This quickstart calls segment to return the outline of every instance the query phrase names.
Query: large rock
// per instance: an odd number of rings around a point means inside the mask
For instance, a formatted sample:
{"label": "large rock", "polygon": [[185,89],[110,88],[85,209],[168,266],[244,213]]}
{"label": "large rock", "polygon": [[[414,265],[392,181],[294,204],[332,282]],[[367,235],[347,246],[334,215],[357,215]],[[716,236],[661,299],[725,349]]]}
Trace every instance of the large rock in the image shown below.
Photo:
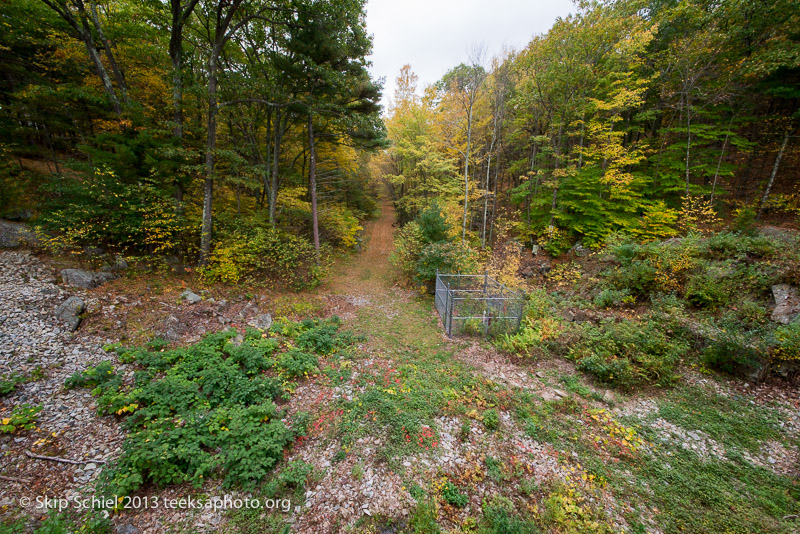
{"label": "large rock", "polygon": [[269,329],[273,322],[272,315],[268,313],[257,316],[247,323],[248,325],[258,329],[265,330]]}
{"label": "large rock", "polygon": [[92,289],[115,278],[114,274],[107,272],[96,272],[79,269],[63,269],[60,274],[65,283],[71,286],[86,289]]}
{"label": "large rock", "polygon": [[36,235],[28,224],[22,223],[0,220],[0,248],[16,248],[28,244],[35,244],[37,240]]}
{"label": "large rock", "polygon": [[191,304],[195,304],[201,301],[202,297],[193,292],[191,289],[187,289],[181,294],[181,298],[185,300]]}
{"label": "large rock", "polygon": [[796,289],[786,284],[778,284],[771,287],[776,304],[771,316],[772,320],[784,324],[788,324],[796,317],[800,314],[800,297]]}
{"label": "large rock", "polygon": [[75,331],[78,327],[81,321],[80,315],[85,309],[85,303],[79,297],[71,296],[56,308],[56,316],[59,321],[67,325],[70,331]]}

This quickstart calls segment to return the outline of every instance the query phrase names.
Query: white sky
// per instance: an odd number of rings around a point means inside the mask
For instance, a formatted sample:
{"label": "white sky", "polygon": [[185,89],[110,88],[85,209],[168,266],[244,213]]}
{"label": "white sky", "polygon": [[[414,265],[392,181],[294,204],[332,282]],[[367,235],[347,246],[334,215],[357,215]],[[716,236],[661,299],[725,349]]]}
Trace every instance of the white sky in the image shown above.
{"label": "white sky", "polygon": [[471,46],[484,43],[489,57],[496,55],[505,47],[519,49],[525,46],[534,35],[545,33],[559,16],[563,17],[576,10],[571,0],[367,0],[367,28],[374,38],[371,72],[375,78],[385,77],[384,95],[382,103],[385,107],[394,94],[395,79],[403,65],[408,63],[419,78],[419,93],[425,86],[437,81],[452,67],[467,60]]}

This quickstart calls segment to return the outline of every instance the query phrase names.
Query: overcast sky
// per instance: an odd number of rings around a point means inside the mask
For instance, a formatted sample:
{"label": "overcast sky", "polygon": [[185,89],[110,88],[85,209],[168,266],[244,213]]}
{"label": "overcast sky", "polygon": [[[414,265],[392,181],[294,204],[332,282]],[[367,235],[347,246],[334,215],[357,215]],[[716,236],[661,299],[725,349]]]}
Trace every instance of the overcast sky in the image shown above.
{"label": "overcast sky", "polygon": [[557,18],[576,11],[571,0],[367,0],[367,26],[374,39],[372,75],[386,78],[383,101],[384,107],[394,95],[394,83],[401,67],[408,62],[419,77],[419,90],[441,78],[444,73],[452,67],[467,60],[472,45],[484,43],[490,57],[500,52],[504,46],[516,49],[522,48],[535,35],[546,32]]}

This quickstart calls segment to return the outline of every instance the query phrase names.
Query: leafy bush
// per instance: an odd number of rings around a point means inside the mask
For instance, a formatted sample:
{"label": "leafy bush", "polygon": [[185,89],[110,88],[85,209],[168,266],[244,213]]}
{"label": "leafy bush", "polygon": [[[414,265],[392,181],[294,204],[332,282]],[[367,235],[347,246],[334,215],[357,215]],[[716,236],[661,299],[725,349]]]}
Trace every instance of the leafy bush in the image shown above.
{"label": "leafy bush", "polygon": [[9,417],[0,419],[0,433],[5,434],[13,433],[20,431],[30,430],[35,428],[38,415],[44,407],[38,406],[32,406],[28,404],[23,404],[14,408]]}
{"label": "leafy bush", "polygon": [[782,325],[776,328],[772,336],[774,348],[773,347],[772,356],[775,360],[784,361],[796,361],[800,360],[800,323],[796,319],[793,323],[786,325]]}
{"label": "leafy bush", "polygon": [[434,202],[425,210],[420,214],[416,220],[421,232],[424,242],[429,243],[443,243],[449,241],[449,235],[452,228],[447,222],[438,204]]}
{"label": "leafy bush", "polygon": [[[275,331],[280,330],[296,335],[326,326],[326,334],[335,334],[338,322],[309,322],[305,324],[284,325],[272,331],[272,337],[265,337],[261,331],[249,328],[240,344],[234,342],[237,332],[232,330],[207,335],[199,342],[189,347],[167,350],[158,344],[140,348],[114,348],[121,359],[136,366],[132,383],[116,374],[109,361],[71,376],[67,381],[68,387],[92,387],[102,411],[126,416],[124,424],[129,433],[123,445],[123,454],[115,465],[104,471],[104,490],[121,495],[128,494],[146,483],[165,484],[191,482],[199,486],[208,476],[221,475],[226,486],[239,485],[249,488],[262,479],[283,457],[284,448],[305,431],[305,419],[299,413],[291,426],[283,422],[284,416],[273,402],[294,387],[285,380],[318,370],[317,356],[294,349],[280,355],[275,353],[291,341]],[[342,343],[351,338],[337,335],[337,342]]]}
{"label": "leafy bush", "polygon": [[621,290],[613,289],[606,289],[602,291],[595,297],[594,302],[595,305],[603,308],[618,307],[633,300],[633,298],[630,294],[629,290],[626,288]]}
{"label": "leafy bush", "polygon": [[490,409],[485,411],[484,411],[482,416],[484,425],[487,430],[491,431],[498,430],[500,421],[498,412],[494,409]]}
{"label": "leafy bush", "polygon": [[679,338],[667,336],[653,320],[644,323],[607,321],[598,326],[587,326],[582,340],[570,350],[569,357],[577,362],[578,368],[595,376],[602,382],[625,389],[644,383],[669,384],[676,378],[675,370],[681,358],[688,350],[688,344]]}
{"label": "leafy bush", "polygon": [[547,317],[535,319],[529,316],[523,320],[520,330],[513,334],[502,334],[497,344],[500,349],[514,354],[525,356],[532,356],[536,350],[547,350],[553,347],[564,330],[564,326],[561,320],[553,317]]}
{"label": "leafy bush", "polygon": [[318,285],[323,273],[317,262],[315,249],[309,240],[273,228],[256,227],[247,232],[235,233],[224,237],[215,247],[211,255],[209,265],[200,272],[207,281],[234,284],[246,277],[257,276],[266,276],[297,290]]}
{"label": "leafy bush", "polygon": [[763,362],[764,347],[760,346],[759,340],[763,340],[763,332],[740,329],[735,321],[723,318],[722,322],[716,327],[713,336],[701,354],[702,360],[708,367],[733,375],[743,375],[761,367]]}
{"label": "leafy bush", "polygon": [[703,274],[698,274],[691,277],[686,288],[685,296],[688,302],[699,308],[714,310],[727,303],[728,298],[727,291],[719,279]]}
{"label": "leafy bush", "polygon": [[334,245],[344,248],[351,248],[358,244],[358,233],[364,229],[360,224],[358,218],[348,209],[343,206],[334,204],[319,211],[319,229],[321,238],[328,241]]}
{"label": "leafy bush", "polygon": [[458,508],[463,508],[469,501],[467,496],[459,491],[458,487],[448,480],[443,486],[441,490],[442,496],[447,503]]}
{"label": "leafy bush", "polygon": [[414,279],[419,285],[436,279],[436,271],[447,273],[458,273],[474,271],[477,267],[477,254],[468,246],[457,243],[432,243],[423,248],[415,265]]}
{"label": "leafy bush", "polygon": [[169,252],[179,246],[184,238],[193,236],[192,230],[176,209],[170,188],[156,178],[140,179],[128,184],[108,167],[94,169],[89,177],[81,179],[59,177],[45,186],[46,197],[38,223],[40,228],[55,235],[43,241],[44,247],[53,249],[78,248],[87,245],[100,245],[117,250],[130,250],[157,254]]}

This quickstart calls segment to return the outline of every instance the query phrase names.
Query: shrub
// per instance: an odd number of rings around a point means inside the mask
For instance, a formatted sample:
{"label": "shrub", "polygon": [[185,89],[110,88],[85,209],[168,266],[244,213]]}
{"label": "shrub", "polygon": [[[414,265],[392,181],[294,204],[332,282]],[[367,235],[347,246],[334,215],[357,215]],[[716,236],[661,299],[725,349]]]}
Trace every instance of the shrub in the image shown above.
{"label": "shrub", "polygon": [[206,281],[235,284],[245,277],[266,276],[297,290],[316,285],[321,279],[323,272],[317,262],[314,246],[305,238],[286,233],[272,228],[256,227],[247,232],[228,235],[215,246],[210,258],[209,265],[200,272]]}
{"label": "shrub", "polygon": [[416,222],[420,229],[424,242],[429,243],[442,243],[448,241],[451,228],[442,213],[441,209],[435,201],[417,217]]}
{"label": "shrub", "polygon": [[467,496],[459,491],[458,487],[449,480],[443,485],[441,492],[442,496],[447,503],[458,508],[463,508],[469,501]]}
{"label": "shrub", "polygon": [[714,310],[727,303],[728,298],[726,290],[721,281],[708,275],[703,273],[691,277],[686,289],[685,296],[688,302],[699,308]]}
{"label": "shrub", "polygon": [[7,434],[14,433],[20,431],[31,430],[35,428],[38,415],[44,407],[38,406],[32,406],[28,404],[23,404],[14,408],[9,417],[0,419],[0,433]]}
{"label": "shrub", "polygon": [[777,360],[784,361],[796,361],[800,360],[800,322],[796,321],[787,325],[782,325],[776,328],[772,336],[774,347],[772,353],[772,357]]}
{"label": "shrub", "polygon": [[400,269],[404,275],[409,279],[413,278],[415,267],[419,256],[426,244],[425,238],[421,228],[417,222],[413,221],[400,228],[397,233],[394,242],[394,251],[389,260]]}
{"label": "shrub", "polygon": [[494,409],[490,409],[485,411],[484,411],[482,416],[484,425],[487,430],[491,431],[498,430],[500,421],[498,412]]}
{"label": "shrub", "polygon": [[437,272],[452,273],[471,272],[477,268],[477,254],[468,246],[457,243],[432,243],[423,248],[415,265],[414,279],[419,285],[434,280]]}
{"label": "shrub", "polygon": [[343,206],[339,205],[331,205],[319,211],[319,226],[320,234],[322,238],[337,246],[348,249],[352,248],[358,244],[358,233],[363,230],[357,218],[350,210]]}
{"label": "shrub", "polygon": [[532,356],[537,349],[545,351],[553,347],[565,329],[561,320],[551,317],[535,319],[529,316],[523,320],[520,330],[513,334],[505,334],[501,336],[497,344],[500,349],[511,353],[526,356]]}
{"label": "shrub", "polygon": [[594,302],[595,305],[603,308],[618,307],[633,300],[633,298],[630,294],[629,290],[626,288],[621,290],[611,289],[606,289],[602,291],[595,297]]}
{"label": "shrub", "polygon": [[675,369],[681,358],[688,350],[688,345],[681,339],[668,337],[653,320],[642,323],[607,321],[598,326],[587,326],[582,340],[570,350],[569,357],[577,362],[578,368],[595,376],[602,382],[625,389],[644,383],[669,384],[676,378]]}
{"label": "shrub", "polygon": [[[209,476],[221,475],[226,486],[254,487],[284,456],[284,448],[306,430],[307,416],[299,414],[288,425],[273,400],[285,396],[294,387],[286,379],[317,370],[317,356],[294,349],[276,356],[277,347],[290,343],[288,339],[263,338],[261,332],[250,329],[238,345],[231,340],[238,334],[233,330],[210,334],[190,347],[166,350],[159,346],[130,349],[115,347],[118,356],[136,367],[132,384],[118,376],[107,361],[67,379],[68,387],[92,387],[102,411],[126,416],[124,424],[128,432],[121,456],[116,464],[103,472],[103,490],[121,495],[128,494],[149,481],[158,485],[191,482],[198,486]],[[312,331],[318,322],[278,327],[293,336]],[[342,344],[351,338],[342,335],[336,339]]]}
{"label": "shrub", "polygon": [[761,333],[739,329],[735,323],[728,323],[717,329],[715,333],[701,354],[702,361],[709,367],[728,374],[740,376],[759,368],[763,364],[762,355],[762,347],[758,346],[757,340],[761,338]]}

